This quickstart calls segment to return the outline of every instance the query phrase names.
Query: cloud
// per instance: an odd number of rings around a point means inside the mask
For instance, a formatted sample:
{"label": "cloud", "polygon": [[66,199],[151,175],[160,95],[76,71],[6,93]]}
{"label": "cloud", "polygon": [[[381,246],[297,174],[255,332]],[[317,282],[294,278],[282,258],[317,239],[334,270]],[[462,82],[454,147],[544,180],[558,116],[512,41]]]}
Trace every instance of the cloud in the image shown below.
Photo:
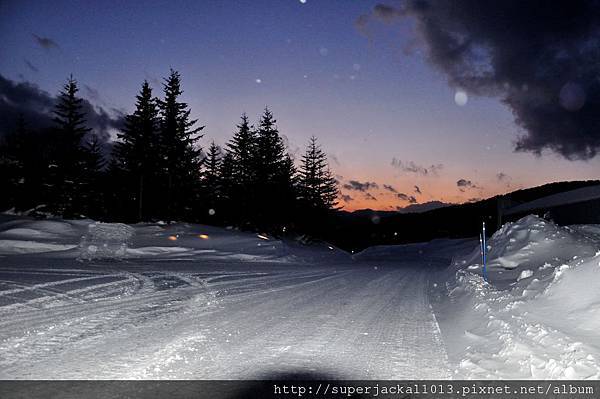
{"label": "cloud", "polygon": [[424,176],[438,176],[440,171],[443,169],[444,165],[442,164],[437,164],[428,166],[428,167],[417,164],[412,161],[403,161],[397,158],[393,158],[391,164],[394,167],[404,172],[418,174]]}
{"label": "cloud", "polygon": [[414,204],[418,202],[414,196],[412,196],[402,193],[398,193],[397,196],[401,200],[409,202],[410,204]]}
{"label": "cloud", "polygon": [[328,157],[335,165],[340,166],[340,162],[338,158],[333,154],[328,154]]}
{"label": "cloud", "polygon": [[355,180],[351,180],[347,183],[342,186],[347,190],[351,190],[365,192],[371,189],[378,189],[379,187],[377,183],[373,182],[360,182]]}
{"label": "cloud", "polygon": [[344,195],[341,195],[342,200],[345,202],[350,202],[354,200],[354,198],[349,195],[342,194]]}
{"label": "cloud", "polygon": [[[34,130],[44,129],[53,126],[53,110],[56,98],[48,93],[40,89],[34,84],[27,82],[15,82],[0,75],[0,136],[12,131],[15,127],[19,114],[23,115],[28,128]],[[83,98],[81,105],[86,116],[87,124],[101,140],[107,142],[110,138],[110,130],[122,127],[124,116],[114,109],[109,112],[103,108],[95,106]]]}
{"label": "cloud", "polygon": [[83,88],[85,93],[88,98],[97,102],[101,101],[101,97],[97,89],[93,88],[90,86],[84,83]]}
{"label": "cloud", "polygon": [[46,50],[51,50],[55,48],[60,50],[60,47],[57,42],[50,38],[46,37],[42,37],[36,34],[32,33],[32,37],[33,36],[35,41],[38,45]]}
{"label": "cloud", "polygon": [[550,150],[570,160],[594,158],[600,148],[600,51],[598,44],[600,31],[600,8],[595,0],[568,1],[564,0],[553,2],[551,7],[541,7],[540,3],[515,0],[484,2],[477,0],[408,0],[399,7],[375,6],[371,13],[359,17],[355,25],[362,31],[371,20],[386,22],[410,17],[415,20],[416,31],[427,52],[428,60],[445,74],[451,86],[474,95],[498,97],[512,111],[516,124],[524,131],[515,143],[515,150],[531,152],[540,156],[543,150]]}
{"label": "cloud", "polygon": [[384,184],[383,187],[384,189],[393,193],[397,193],[397,191],[393,186],[386,184]]}
{"label": "cloud", "polygon": [[422,194],[420,187],[416,185],[414,185],[414,192],[420,195]]}
{"label": "cloud", "polygon": [[39,72],[39,68],[38,68],[28,60],[29,59],[24,58],[24,62],[28,68],[32,71],[36,73]]}
{"label": "cloud", "polygon": [[465,192],[468,189],[479,189],[481,188],[470,180],[460,178],[456,183],[457,186],[461,192]]}
{"label": "cloud", "polygon": [[366,200],[377,201],[377,198],[375,197],[371,194],[367,192],[365,194],[365,198],[368,199]]}

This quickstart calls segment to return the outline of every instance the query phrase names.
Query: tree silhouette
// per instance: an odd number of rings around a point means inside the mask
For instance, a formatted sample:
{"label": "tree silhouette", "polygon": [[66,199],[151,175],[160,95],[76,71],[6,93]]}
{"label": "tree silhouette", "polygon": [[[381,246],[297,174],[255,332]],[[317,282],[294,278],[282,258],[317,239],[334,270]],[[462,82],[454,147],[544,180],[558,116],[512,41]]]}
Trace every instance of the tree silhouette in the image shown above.
{"label": "tree silhouette", "polygon": [[231,162],[232,170],[231,183],[228,187],[229,190],[228,197],[232,197],[237,198],[237,202],[236,207],[230,208],[230,218],[238,221],[249,222],[255,206],[256,197],[253,189],[256,181],[255,159],[257,148],[257,135],[252,126],[251,127],[247,116],[244,112],[241,117],[241,121],[237,126],[237,131],[227,145],[227,151],[231,156]]}
{"label": "tree silhouette", "polygon": [[85,157],[85,151],[81,144],[83,138],[91,129],[86,126],[85,115],[82,108],[82,99],[77,96],[78,90],[77,83],[71,75],[59,95],[54,109],[55,137],[55,144],[53,154],[53,162],[51,166],[49,184],[51,204],[49,209],[55,213],[67,217],[79,216],[83,206],[82,200],[83,168]]}
{"label": "tree silhouette", "polygon": [[83,171],[81,187],[82,191],[81,195],[83,203],[83,210],[85,215],[89,217],[98,218],[104,215],[103,180],[103,173],[106,163],[102,150],[102,146],[96,134],[93,134],[84,147],[85,153],[83,163]]}
{"label": "tree silhouette", "polygon": [[286,225],[291,222],[295,197],[294,182],[294,176],[295,172],[293,162],[287,153],[282,139],[276,126],[276,121],[268,108],[266,108],[259,122],[257,130],[257,143],[254,169],[256,174],[256,218],[255,222],[258,227],[273,229],[277,229]]}
{"label": "tree silhouette", "polygon": [[183,217],[190,214],[194,203],[200,181],[201,153],[201,148],[196,146],[196,142],[202,137],[199,133],[205,126],[193,128],[197,121],[190,118],[190,110],[186,103],[179,101],[182,92],[180,74],[173,69],[163,85],[164,99],[158,101],[161,119],[160,140],[164,171],[166,178],[165,216],[170,220],[174,217]]}
{"label": "tree silhouette", "polygon": [[152,207],[147,204],[152,199],[146,200],[146,193],[157,193],[156,187],[158,176],[158,167],[160,163],[159,142],[159,117],[157,101],[152,94],[152,90],[147,81],[144,81],[140,92],[136,97],[136,110],[131,114],[126,116],[125,126],[122,132],[117,135],[120,140],[115,146],[114,150],[115,166],[122,170],[122,176],[126,179],[125,183],[133,188],[127,199],[129,203],[129,198],[133,198],[135,202],[135,214],[137,220],[143,220],[147,216],[151,216]]}
{"label": "tree silhouette", "polygon": [[312,135],[306,151],[302,158],[299,173],[299,189],[301,197],[305,204],[311,207],[319,209],[332,209],[336,207],[337,203],[338,192],[337,181],[333,176],[329,168],[326,155],[317,143],[317,138]]}
{"label": "tree silhouette", "polygon": [[220,147],[213,141],[210,146],[206,157],[204,163],[203,183],[204,189],[205,207],[209,213],[210,217],[221,211],[220,206],[222,199],[221,174],[222,156]]}

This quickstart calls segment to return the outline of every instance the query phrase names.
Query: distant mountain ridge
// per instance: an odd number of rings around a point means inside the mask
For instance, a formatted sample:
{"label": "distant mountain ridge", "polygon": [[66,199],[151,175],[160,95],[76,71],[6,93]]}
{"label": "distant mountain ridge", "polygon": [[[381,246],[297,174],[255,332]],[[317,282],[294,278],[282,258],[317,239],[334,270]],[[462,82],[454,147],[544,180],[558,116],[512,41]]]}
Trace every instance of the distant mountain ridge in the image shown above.
{"label": "distant mountain ridge", "polygon": [[591,186],[600,185],[600,180],[556,182],[495,196],[476,202],[460,204],[446,204],[432,209],[406,208],[402,211],[380,211],[369,209],[359,210],[352,212],[338,211],[337,226],[329,241],[342,248],[359,250],[374,245],[383,245],[429,241],[436,238],[455,238],[476,237],[480,232],[482,221],[486,221],[490,235],[502,224],[506,222],[503,209],[508,209],[546,197]]}

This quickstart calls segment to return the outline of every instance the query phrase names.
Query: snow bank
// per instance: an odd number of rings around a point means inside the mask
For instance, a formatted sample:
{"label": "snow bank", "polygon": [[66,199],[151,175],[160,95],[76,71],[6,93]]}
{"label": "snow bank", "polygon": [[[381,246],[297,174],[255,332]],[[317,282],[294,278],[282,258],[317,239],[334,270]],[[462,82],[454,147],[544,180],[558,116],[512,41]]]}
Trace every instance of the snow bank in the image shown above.
{"label": "snow bank", "polygon": [[535,216],[528,216],[516,222],[506,224],[489,239],[488,283],[482,279],[482,267],[478,247],[465,256],[454,260],[450,268],[441,275],[438,291],[434,293],[439,322],[449,347],[449,356],[457,366],[455,374],[459,378],[500,378],[571,379],[600,378],[600,308],[600,240],[590,232],[598,231],[593,226],[572,228],[559,226]]}
{"label": "snow bank", "polygon": [[1,214],[0,219],[0,255],[19,255],[52,252],[52,258],[64,257],[85,260],[118,260],[126,258],[142,258],[168,260],[228,261],[243,262],[315,263],[320,261],[351,260],[347,253],[325,243],[313,243],[308,245],[292,239],[279,239],[271,236],[203,225],[182,223],[142,223],[134,225],[95,222],[91,220],[63,220],[59,219],[37,220],[20,216]]}

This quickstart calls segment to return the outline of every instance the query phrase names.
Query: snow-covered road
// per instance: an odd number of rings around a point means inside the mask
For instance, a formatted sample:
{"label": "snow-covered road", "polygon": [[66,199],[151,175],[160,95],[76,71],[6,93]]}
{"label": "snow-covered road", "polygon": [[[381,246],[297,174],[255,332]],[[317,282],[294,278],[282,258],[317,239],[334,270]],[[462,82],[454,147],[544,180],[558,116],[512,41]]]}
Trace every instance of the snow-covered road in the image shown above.
{"label": "snow-covered road", "polygon": [[18,268],[8,262],[0,265],[0,379],[36,378],[65,379],[90,378],[130,379],[145,378],[196,378],[215,379],[272,377],[282,373],[310,373],[342,378],[446,378],[450,376],[446,353],[427,295],[429,267],[418,262],[387,263],[368,261],[332,264],[261,263],[176,261],[162,262],[136,260],[118,263],[93,263],[40,261],[34,257],[20,256]]}

